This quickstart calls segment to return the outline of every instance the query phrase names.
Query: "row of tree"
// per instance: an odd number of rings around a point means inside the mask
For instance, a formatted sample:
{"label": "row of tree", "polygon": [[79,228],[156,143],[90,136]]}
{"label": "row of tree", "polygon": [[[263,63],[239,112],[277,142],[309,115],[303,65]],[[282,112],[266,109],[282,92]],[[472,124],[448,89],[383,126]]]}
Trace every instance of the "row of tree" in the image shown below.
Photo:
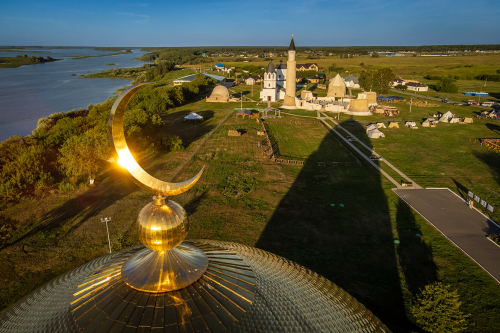
{"label": "row of tree", "polygon": [[[32,136],[22,137],[14,136],[0,143],[0,202],[16,201],[24,196],[41,195],[51,189],[61,188],[69,184],[72,189],[79,183],[87,182],[90,177],[94,177],[107,167],[113,154],[108,141],[108,118],[114,100],[110,100],[98,105],[89,105],[87,110],[83,110],[52,114],[48,117],[40,119]],[[164,150],[176,150],[182,148],[182,139],[164,134],[160,129],[163,124],[162,118],[169,109],[193,100],[200,93],[208,91],[216,82],[212,79],[199,75],[191,82],[181,86],[169,87],[158,84],[153,84],[142,89],[131,99],[126,113],[124,125],[127,140],[132,149],[139,150],[152,143]],[[141,140],[142,134],[147,134],[152,141],[146,142]]]}
{"label": "row of tree", "polygon": [[[463,75],[450,75],[446,76],[451,78],[455,80],[476,80],[487,81],[500,82],[500,74],[486,74],[476,75],[470,74],[467,74]],[[433,75],[429,74],[424,77],[424,78],[430,80],[440,80],[445,77],[445,76]]]}
{"label": "row of tree", "polygon": [[[309,46],[303,47],[298,46],[297,51],[302,52],[306,51],[311,53],[311,55],[326,54],[332,53],[338,55],[358,54],[365,55],[371,52],[375,52],[379,51],[386,52],[390,51],[395,52],[403,51],[410,52],[446,52],[452,50],[460,51],[493,50],[500,50],[500,44],[479,44],[477,45],[432,45],[410,46],[360,46],[332,47],[325,46],[321,47],[313,47]],[[212,54],[243,54],[248,53],[253,54],[276,53],[285,53],[288,49],[288,45],[282,46],[237,46],[231,47],[227,46],[201,47],[176,47],[154,48],[143,48],[142,51],[150,52],[146,57],[154,57],[154,59],[150,58],[152,61],[158,57],[159,53],[164,52],[187,52],[193,55],[201,56],[204,53],[210,56]],[[149,54],[156,54],[156,56],[149,56]],[[165,59],[171,61],[173,59]]]}
{"label": "row of tree", "polygon": [[56,61],[59,59],[55,59],[49,56],[46,56],[46,58],[41,57],[30,56],[29,58],[27,54],[23,54],[25,55],[17,55],[16,58],[24,58],[28,60],[29,60],[30,63],[34,63],[34,64],[38,63],[42,63]]}

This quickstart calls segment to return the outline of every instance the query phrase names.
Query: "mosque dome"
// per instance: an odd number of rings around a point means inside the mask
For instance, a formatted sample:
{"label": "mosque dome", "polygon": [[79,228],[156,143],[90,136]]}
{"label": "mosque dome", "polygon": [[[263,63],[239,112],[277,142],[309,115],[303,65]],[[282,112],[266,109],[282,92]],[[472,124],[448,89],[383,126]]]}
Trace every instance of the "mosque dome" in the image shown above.
{"label": "mosque dome", "polygon": [[209,260],[208,269],[199,280],[189,287],[165,293],[147,293],[128,287],[119,274],[121,267],[127,258],[145,247],[138,246],[100,257],[61,276],[22,299],[3,312],[0,318],[0,332],[105,332],[152,331],[179,332],[184,331],[207,332],[389,332],[388,328],[354,298],[330,281],[296,263],[262,250],[235,243],[209,240],[184,241],[204,251]]}

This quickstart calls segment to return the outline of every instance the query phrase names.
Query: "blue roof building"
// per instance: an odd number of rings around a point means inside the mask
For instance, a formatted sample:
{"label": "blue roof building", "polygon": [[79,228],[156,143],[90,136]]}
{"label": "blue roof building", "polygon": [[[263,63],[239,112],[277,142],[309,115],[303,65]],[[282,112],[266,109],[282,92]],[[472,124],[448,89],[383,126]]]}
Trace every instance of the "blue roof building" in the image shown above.
{"label": "blue roof building", "polygon": [[[193,81],[196,77],[196,74],[190,74],[192,75],[185,76],[174,80],[174,86],[180,85],[184,83]],[[201,75],[215,79],[218,84],[220,83],[223,84],[226,82],[226,77],[222,76],[204,73],[201,73]]]}

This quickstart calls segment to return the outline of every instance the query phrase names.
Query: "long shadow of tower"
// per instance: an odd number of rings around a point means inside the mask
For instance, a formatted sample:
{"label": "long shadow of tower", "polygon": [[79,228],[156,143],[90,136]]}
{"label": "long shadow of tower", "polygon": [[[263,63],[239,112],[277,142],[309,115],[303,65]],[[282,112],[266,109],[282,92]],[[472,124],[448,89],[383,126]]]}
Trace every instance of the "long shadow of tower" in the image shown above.
{"label": "long shadow of tower", "polygon": [[[256,247],[281,255],[317,272],[332,281],[355,297],[375,314],[391,329],[398,332],[413,331],[414,327],[407,320],[404,307],[388,203],[384,190],[380,173],[366,163],[354,167],[338,166],[317,167],[317,163],[306,163],[290,189],[279,204],[256,244]],[[324,156],[324,149],[332,149],[326,140],[333,140],[326,135],[318,150],[309,157],[307,161],[317,161],[320,150]],[[348,127],[358,134],[365,132],[358,123]]]}

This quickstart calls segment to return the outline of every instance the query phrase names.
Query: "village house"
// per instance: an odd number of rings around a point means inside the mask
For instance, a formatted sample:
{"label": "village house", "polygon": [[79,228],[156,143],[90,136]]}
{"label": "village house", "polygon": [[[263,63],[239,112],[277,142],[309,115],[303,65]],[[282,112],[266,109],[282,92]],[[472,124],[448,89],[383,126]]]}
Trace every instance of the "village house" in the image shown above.
{"label": "village house", "polygon": [[310,71],[315,70],[313,71],[318,71],[319,69],[318,65],[315,63],[306,63],[304,64],[297,64],[296,67],[296,71]]}
{"label": "village house", "polygon": [[316,76],[311,76],[313,77],[308,77],[307,80],[312,83],[319,83],[320,79],[320,77]]}
{"label": "village house", "polygon": [[406,84],[407,88],[408,86],[408,90],[415,91],[428,91],[428,87],[422,84],[423,83],[414,82],[411,82]]}
{"label": "village house", "polygon": [[406,85],[406,81],[402,79],[398,78],[396,79],[394,79],[393,84],[393,86],[402,85]]}
{"label": "village house", "polygon": [[262,80],[260,76],[244,76],[243,79],[246,85],[254,85],[261,82]]}
{"label": "village house", "polygon": [[346,86],[346,87],[351,88],[360,88],[359,82],[359,78],[355,76],[351,75],[348,76],[344,78],[343,79]]}

